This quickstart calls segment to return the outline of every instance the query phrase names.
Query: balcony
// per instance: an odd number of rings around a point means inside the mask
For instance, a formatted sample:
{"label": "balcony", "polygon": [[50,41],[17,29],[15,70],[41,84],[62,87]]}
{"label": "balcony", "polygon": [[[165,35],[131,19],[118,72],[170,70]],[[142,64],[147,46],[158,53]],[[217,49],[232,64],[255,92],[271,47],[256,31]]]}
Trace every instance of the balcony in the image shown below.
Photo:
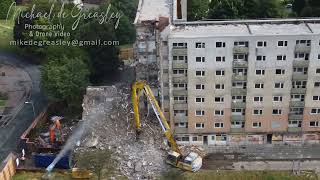
{"label": "balcony", "polygon": [[232,102],[231,107],[234,108],[245,108],[246,107],[246,103],[241,101],[242,102],[235,101],[237,102]]}
{"label": "balcony", "polygon": [[307,80],[308,78],[308,74],[304,74],[294,73],[292,77],[292,79],[293,81],[298,80]]}
{"label": "balcony", "polygon": [[188,122],[187,118],[189,117],[184,115],[180,115],[178,116],[174,116],[174,122],[177,123],[181,123]]}
{"label": "balcony", "polygon": [[231,115],[231,121],[245,121],[245,115]]}
{"label": "balcony", "polygon": [[305,106],[305,102],[303,101],[290,101],[290,107],[304,107]]}
{"label": "balcony", "polygon": [[233,74],[232,76],[232,80],[235,81],[246,81],[247,80],[247,76],[245,75]]}
{"label": "balcony", "polygon": [[291,90],[291,94],[306,94],[306,88],[292,88]]}
{"label": "balcony", "polygon": [[288,127],[288,132],[301,132],[302,130],[302,128],[300,127]]}
{"label": "balcony", "polygon": [[239,88],[232,88],[231,91],[231,95],[242,95],[243,96],[247,95],[247,89]]}
{"label": "balcony", "polygon": [[245,128],[232,128],[231,126],[230,132],[233,133],[244,133],[245,132]]}
{"label": "balcony", "polygon": [[249,48],[247,47],[237,46],[236,45],[233,49],[234,54],[248,54],[249,52]]}
{"label": "balcony", "polygon": [[303,114],[289,114],[289,120],[303,120]]}
{"label": "balcony", "polygon": [[239,61],[235,60],[234,62],[233,60],[233,67],[236,68],[248,68],[248,62],[246,61]]}
{"label": "balcony", "polygon": [[301,68],[305,67],[308,67],[309,65],[309,61],[307,60],[294,60],[293,63],[293,67]]}
{"label": "balcony", "polygon": [[187,69],[188,67],[188,63],[184,62],[176,62],[174,60],[172,64],[174,70],[175,69]]}
{"label": "balcony", "polygon": [[188,92],[186,89],[183,89],[179,90],[173,90],[173,96],[187,96]]}
{"label": "balcony", "polygon": [[177,103],[175,102],[173,106],[173,107],[175,110],[179,110],[188,109],[188,104],[186,102],[182,103]]}
{"label": "balcony", "polygon": [[308,46],[304,44],[297,44],[295,47],[295,52],[302,53],[310,53],[311,51],[311,46]]}
{"label": "balcony", "polygon": [[188,49],[186,48],[173,48],[172,51],[172,55],[175,56],[187,56],[188,54]]}
{"label": "balcony", "polygon": [[175,127],[174,129],[174,133],[177,134],[187,134],[188,132],[188,128]]}
{"label": "balcony", "polygon": [[188,79],[187,76],[175,76],[172,78],[174,83],[187,83]]}

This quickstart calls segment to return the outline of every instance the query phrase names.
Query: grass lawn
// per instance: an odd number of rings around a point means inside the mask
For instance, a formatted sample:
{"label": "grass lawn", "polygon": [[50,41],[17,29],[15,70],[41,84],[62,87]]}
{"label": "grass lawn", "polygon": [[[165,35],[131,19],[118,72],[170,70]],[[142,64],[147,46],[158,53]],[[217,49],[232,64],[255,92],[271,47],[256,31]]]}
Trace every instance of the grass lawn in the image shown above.
{"label": "grass lawn", "polygon": [[[40,172],[18,172],[17,174],[13,176],[13,180],[41,180],[41,178],[44,174]],[[69,174],[57,173],[53,173],[53,179],[62,180],[70,180],[72,179]]]}
{"label": "grass lawn", "polygon": [[[12,45],[11,47],[10,42],[11,41],[13,40],[13,35],[14,19],[12,18],[10,19],[7,20],[9,21],[3,20],[1,18],[0,23],[0,49],[6,50],[8,51],[17,52],[19,48],[15,46]],[[17,8],[25,9],[27,7],[21,6],[17,6]]]}
{"label": "grass lawn", "polygon": [[292,173],[288,171],[218,171],[220,172],[214,171],[201,171],[197,173],[184,173],[183,176],[185,180],[317,180],[317,176],[314,173],[310,172],[305,172],[300,176],[296,176],[292,175]]}
{"label": "grass lawn", "polygon": [[4,20],[0,20],[0,49],[5,49],[3,50],[11,51],[15,52],[18,48],[18,47],[11,45],[10,46],[10,41],[14,40],[13,39],[13,31],[14,21],[12,20],[8,21]]}

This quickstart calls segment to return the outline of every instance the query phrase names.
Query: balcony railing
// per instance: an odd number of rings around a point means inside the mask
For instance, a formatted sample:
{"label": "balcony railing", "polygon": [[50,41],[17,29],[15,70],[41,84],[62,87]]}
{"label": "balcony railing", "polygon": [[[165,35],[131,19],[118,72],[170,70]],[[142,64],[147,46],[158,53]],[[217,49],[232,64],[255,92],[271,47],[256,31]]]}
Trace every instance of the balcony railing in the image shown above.
{"label": "balcony railing", "polygon": [[178,103],[174,102],[173,108],[176,109],[188,109],[188,104],[186,103]]}
{"label": "balcony railing", "polygon": [[184,62],[178,62],[174,61],[172,62],[173,68],[174,69],[187,69],[188,67],[188,63],[187,63],[183,61]]}
{"label": "balcony railing", "polygon": [[234,60],[233,63],[233,67],[236,68],[248,68],[248,62],[246,61],[242,61]]}
{"label": "balcony railing", "polygon": [[179,83],[179,82],[183,83],[187,83],[188,79],[187,76],[183,76],[185,75],[181,76],[176,76],[172,77],[174,83]]}
{"label": "balcony railing", "polygon": [[289,114],[289,120],[303,120],[303,114]]}
{"label": "balcony railing", "polygon": [[239,88],[235,88],[234,86],[231,90],[231,95],[246,95],[247,93],[247,89]]}
{"label": "balcony railing", "polygon": [[188,128],[176,127],[174,129],[174,133],[179,134],[184,134],[188,133]]}
{"label": "balcony railing", "polygon": [[230,132],[233,133],[244,133],[245,132],[245,128],[232,128],[231,126]]}
{"label": "balcony railing", "polygon": [[186,89],[181,89],[183,90],[173,90],[173,95],[176,96],[187,96],[188,92]]}
{"label": "balcony railing", "polygon": [[311,46],[307,46],[306,44],[297,44],[295,47],[295,52],[304,53],[310,53],[311,49]]}
{"label": "balcony railing", "polygon": [[291,94],[305,94],[306,92],[306,88],[292,88],[291,90]]}
{"label": "balcony railing", "polygon": [[242,102],[236,101],[231,103],[233,104],[231,105],[233,109],[234,108],[245,108],[246,107],[246,103],[241,101]]}
{"label": "balcony railing", "polygon": [[249,52],[249,48],[247,47],[239,46],[235,46],[233,49],[234,54],[248,54]]}
{"label": "balcony railing", "polygon": [[288,127],[288,132],[301,132],[302,130],[302,128],[300,127]]}
{"label": "balcony railing", "polygon": [[303,101],[290,101],[290,107],[304,107],[305,106],[305,102]]}
{"label": "balcony railing", "polygon": [[294,73],[292,77],[292,80],[307,80],[308,78],[308,74],[304,74]]}
{"label": "balcony railing", "polygon": [[232,80],[235,81],[246,81],[247,79],[247,75],[233,74],[232,76]]}
{"label": "balcony railing", "polygon": [[304,67],[308,67],[309,65],[309,61],[307,60],[294,60],[293,63],[293,67],[303,68]]}
{"label": "balcony railing", "polygon": [[187,48],[183,48],[179,47],[180,48],[176,47],[175,49],[175,46],[172,50],[172,55],[175,56],[186,56],[188,53],[188,49]]}
{"label": "balcony railing", "polygon": [[245,115],[231,115],[231,121],[245,121]]}
{"label": "balcony railing", "polygon": [[184,122],[188,122],[187,118],[189,117],[187,116],[184,114],[185,115],[174,116],[174,121],[175,123],[179,123],[182,122],[180,123]]}

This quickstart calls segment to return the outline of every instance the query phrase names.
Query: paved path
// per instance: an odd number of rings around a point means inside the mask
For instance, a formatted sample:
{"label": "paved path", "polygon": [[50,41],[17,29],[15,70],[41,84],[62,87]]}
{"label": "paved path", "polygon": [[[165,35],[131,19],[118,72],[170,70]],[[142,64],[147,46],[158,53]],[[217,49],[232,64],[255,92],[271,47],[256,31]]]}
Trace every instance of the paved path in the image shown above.
{"label": "paved path", "polygon": [[[21,108],[12,110],[15,111],[10,113],[15,114],[7,127],[0,128],[0,161],[11,151],[17,151],[20,141],[20,137],[22,134],[29,126],[32,122],[34,117],[32,107],[30,104],[24,104],[24,102],[20,102]],[[5,62],[15,66],[21,68],[26,72],[27,72],[30,77],[32,81],[32,88],[30,91],[30,97],[25,100],[34,102],[35,112],[37,114],[43,110],[47,103],[47,100],[40,88],[40,82],[41,76],[39,66],[26,62],[28,61],[20,57],[4,52],[0,52],[0,62]]]}

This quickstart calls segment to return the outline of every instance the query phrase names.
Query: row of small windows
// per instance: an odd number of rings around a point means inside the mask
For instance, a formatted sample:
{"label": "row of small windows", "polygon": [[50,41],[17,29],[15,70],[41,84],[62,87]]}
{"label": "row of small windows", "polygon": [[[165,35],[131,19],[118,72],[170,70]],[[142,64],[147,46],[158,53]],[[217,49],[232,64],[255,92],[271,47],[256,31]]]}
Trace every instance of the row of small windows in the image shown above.
{"label": "row of small windows", "polygon": [[[247,41],[236,41],[235,43],[234,41],[234,46],[245,47],[249,47],[249,42]],[[296,40],[296,45],[300,45],[311,46],[311,40]],[[288,45],[288,41],[284,40],[281,40],[277,41],[277,46],[280,47],[287,47]],[[266,47],[268,46],[268,42],[266,41],[257,41],[256,46],[259,47]],[[216,42],[215,45],[216,48],[222,48],[226,47],[226,42],[218,41],[220,42]],[[196,48],[206,48],[206,43],[204,42],[196,42],[195,45]],[[185,48],[187,47],[187,43],[173,43],[173,47],[181,47]],[[320,43],[319,44],[320,46]]]}
{"label": "row of small windows", "polygon": [[[302,115],[304,110],[304,108],[290,108],[290,110],[289,114],[298,115]],[[177,116],[183,114],[184,116],[188,116],[188,110],[174,110],[174,115]],[[245,115],[245,109],[237,108],[239,109],[232,109],[232,114],[236,114],[240,113],[240,115]],[[263,109],[255,109],[251,111],[253,115],[262,115],[263,113]],[[273,115],[281,115],[283,112],[283,110],[281,109],[273,109],[272,112]],[[195,116],[205,116],[205,111],[203,110],[196,110],[195,112]],[[310,114],[320,114],[320,108],[312,108],[310,112]],[[215,110],[214,113],[214,115],[219,116],[224,116],[224,110]]]}
{"label": "row of small windows", "polygon": [[[234,68],[233,70],[233,74],[238,75],[247,75],[247,69],[245,68]],[[308,70],[308,68],[294,68],[293,71],[294,73],[307,74]],[[277,75],[284,75],[286,74],[286,70],[284,69],[275,69],[275,72],[273,72]],[[225,74],[225,70],[221,69],[222,70],[217,70],[215,71],[215,75],[220,76],[224,76]],[[206,74],[205,70],[200,70],[202,71],[196,71],[195,74],[197,76],[204,77]],[[187,70],[173,70],[173,74],[186,74],[187,72]],[[256,75],[265,75],[265,70],[263,69],[257,69],[255,72]],[[320,68],[317,68],[315,72],[316,74],[320,74]]]}
{"label": "row of small windows", "polygon": [[[291,95],[291,100],[294,101],[301,101],[301,102],[305,101],[305,97],[304,95],[300,95],[296,94],[298,95]],[[232,96],[232,100],[235,102],[246,102],[246,96]],[[264,97],[262,96],[257,96],[253,97],[253,102],[264,102]],[[174,99],[176,101],[187,101],[187,97],[183,96],[175,96]],[[282,102],[283,100],[283,96],[273,96],[273,102]],[[196,97],[195,100],[196,103],[203,103],[205,102],[205,98],[203,97]],[[224,102],[224,97],[215,97],[215,102]],[[312,96],[312,100],[315,101],[320,101],[320,96]]]}
{"label": "row of small windows", "polygon": [[[307,82],[308,81],[293,81],[292,84],[292,88],[306,88]],[[247,89],[247,84],[246,82],[238,81],[232,83],[232,87],[237,88]],[[173,87],[177,89],[183,89],[187,90],[188,89],[188,85],[184,83],[176,83],[172,85],[174,86]],[[284,83],[282,82],[278,82],[274,84],[274,88],[278,89],[281,88],[283,89],[284,87]],[[264,89],[264,83],[255,83],[254,86],[255,89]],[[195,87],[196,90],[205,90],[205,85],[203,84],[196,84]],[[215,89],[221,89],[221,90],[225,89],[225,85],[223,84],[215,84]],[[319,88],[320,86],[320,82],[315,82],[314,85],[315,88]]]}
{"label": "row of small windows", "polygon": [[[233,56],[233,60],[236,61],[248,61],[248,55],[244,54],[236,54]],[[308,60],[311,58],[309,58],[310,54],[308,53],[295,53],[295,59],[299,59]],[[188,63],[188,57],[186,56],[173,56],[173,61],[183,61],[186,63]],[[287,56],[285,55],[277,55],[276,58],[277,61],[285,61],[287,60]],[[215,57],[215,59],[216,62],[224,62],[226,61],[226,57],[224,56],[219,56]],[[263,55],[260,55],[256,56],[256,61],[266,61],[267,57]],[[206,62],[206,58],[204,57],[197,57],[196,56],[195,61],[199,63],[201,62],[202,63]],[[320,53],[318,56],[318,59],[320,59]]]}
{"label": "row of small windows", "polygon": [[[244,128],[245,126],[245,122],[242,122],[238,121],[236,122],[231,122],[231,128]],[[301,127],[302,123],[302,121],[289,121],[289,127]],[[309,123],[309,127],[320,127],[320,121],[310,121]],[[252,128],[261,128],[262,126],[262,122],[252,122]],[[195,128],[198,129],[203,129],[205,128],[205,124],[203,123],[195,123]],[[218,123],[214,123],[214,128],[224,128],[224,123],[222,122],[216,122]],[[185,123],[181,123],[183,124],[181,125],[177,123],[176,122],[176,126],[182,127],[186,127],[187,129],[187,126],[185,126]],[[196,140],[195,138],[194,140]]]}

